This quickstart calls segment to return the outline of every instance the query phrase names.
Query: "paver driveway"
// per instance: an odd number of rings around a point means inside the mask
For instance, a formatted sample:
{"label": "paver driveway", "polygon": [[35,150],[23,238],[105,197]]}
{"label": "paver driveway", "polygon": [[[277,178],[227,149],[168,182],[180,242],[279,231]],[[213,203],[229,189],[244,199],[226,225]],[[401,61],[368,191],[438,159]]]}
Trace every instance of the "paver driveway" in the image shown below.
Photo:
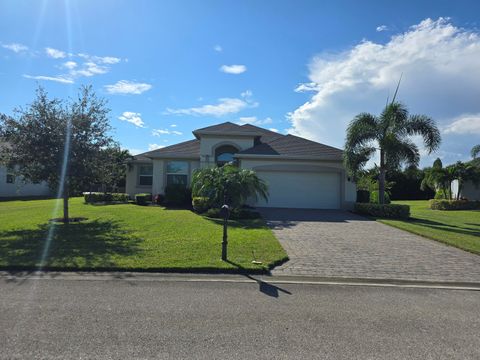
{"label": "paver driveway", "polygon": [[437,281],[480,282],[480,256],[452,247],[373,221],[345,211],[261,208],[260,211],[291,259],[271,272],[275,275],[305,275],[327,277],[363,278]]}

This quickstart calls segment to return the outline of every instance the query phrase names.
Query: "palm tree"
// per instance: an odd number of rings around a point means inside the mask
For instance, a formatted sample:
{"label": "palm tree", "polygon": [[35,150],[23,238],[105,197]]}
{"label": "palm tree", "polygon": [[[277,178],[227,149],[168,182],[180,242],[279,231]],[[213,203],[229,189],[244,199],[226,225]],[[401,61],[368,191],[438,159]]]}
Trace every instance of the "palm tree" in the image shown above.
{"label": "palm tree", "polygon": [[440,132],[433,119],[423,115],[409,115],[408,111],[404,105],[394,101],[390,102],[378,117],[368,113],[361,113],[352,120],[348,126],[345,146],[344,159],[347,168],[354,176],[359,172],[378,150],[380,155],[379,174],[379,204],[385,204],[385,176],[387,169],[394,169],[405,163],[410,166],[418,166],[420,158],[419,149],[408,137],[415,135],[422,136],[426,149],[430,153],[438,148],[441,141]]}
{"label": "palm tree", "polygon": [[477,158],[478,155],[480,155],[480,144],[479,144],[475,146],[471,149],[471,155],[473,159]]}
{"label": "palm tree", "polygon": [[442,161],[438,157],[434,162],[432,167],[425,169],[425,175],[420,187],[424,191],[427,187],[435,191],[441,191],[445,198],[452,199],[451,183],[456,177],[455,170],[452,166],[443,167]]}
{"label": "palm tree", "polygon": [[209,197],[212,205],[219,206],[225,201],[232,207],[238,207],[244,204],[249,199],[257,201],[260,197],[268,201],[268,189],[266,184],[263,180],[259,178],[253,170],[241,169],[234,165],[228,164],[221,167],[208,168],[196,170],[192,178],[192,196]]}

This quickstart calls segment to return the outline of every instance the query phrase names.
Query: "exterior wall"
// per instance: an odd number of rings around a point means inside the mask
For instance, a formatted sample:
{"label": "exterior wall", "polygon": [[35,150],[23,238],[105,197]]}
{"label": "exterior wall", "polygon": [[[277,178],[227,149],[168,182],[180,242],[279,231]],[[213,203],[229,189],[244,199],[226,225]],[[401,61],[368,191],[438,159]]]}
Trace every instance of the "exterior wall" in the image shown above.
{"label": "exterior wall", "polygon": [[[480,201],[480,185],[478,185],[478,186],[471,182],[466,182],[464,185],[462,190],[460,196],[469,200],[475,200]],[[455,197],[458,191],[458,180],[454,180],[451,187],[452,191],[452,195]]]}
{"label": "exterior wall", "polygon": [[338,161],[333,162],[329,161],[310,161],[288,160],[281,160],[245,159],[241,159],[240,164],[241,168],[251,169],[261,171],[272,171],[268,169],[281,172],[336,172],[340,174],[340,206],[344,209],[351,209],[356,199],[356,185],[347,178],[342,162]]}
{"label": "exterior wall", "polygon": [[[156,159],[152,161],[153,167],[153,173],[152,186],[140,186],[138,183],[138,165],[148,164],[148,162],[137,163],[133,163],[127,172],[126,181],[126,192],[133,198],[135,194],[140,193],[164,194],[166,183],[166,166],[169,159]],[[188,185],[190,186],[193,172],[200,167],[200,161],[196,160],[175,158],[170,160],[175,161],[185,161],[189,163]]]}
{"label": "exterior wall", "polygon": [[[140,186],[138,183],[138,165],[142,165],[151,163],[146,161],[141,163],[134,163],[127,165],[126,184],[126,193],[132,198],[139,193],[152,193],[152,186]],[[155,181],[155,176],[152,180]]]}
{"label": "exterior wall", "polygon": [[200,150],[201,167],[207,167],[215,165],[215,149],[220,146],[225,145],[232,145],[236,147],[240,150],[244,150],[253,147],[254,143],[254,137],[236,136],[216,136],[204,135],[201,137]]}
{"label": "exterior wall", "polygon": [[51,196],[51,191],[45,181],[39,184],[26,183],[26,184],[21,181],[21,179],[16,178],[14,183],[12,184],[6,182],[7,174],[7,168],[3,166],[0,166],[0,197],[4,197],[39,196]]}

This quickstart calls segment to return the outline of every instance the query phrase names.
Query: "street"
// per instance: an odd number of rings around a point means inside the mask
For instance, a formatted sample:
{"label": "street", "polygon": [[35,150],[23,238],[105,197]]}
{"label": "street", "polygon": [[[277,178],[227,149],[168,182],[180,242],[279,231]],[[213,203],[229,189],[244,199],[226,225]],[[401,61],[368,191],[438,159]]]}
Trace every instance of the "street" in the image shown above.
{"label": "street", "polygon": [[480,291],[421,288],[300,284],[270,284],[251,277],[239,282],[231,281],[177,281],[173,278],[151,277],[147,282],[133,278],[83,279],[79,277],[65,278],[53,276],[45,279],[0,278],[0,359],[92,359],[180,359],[184,358],[205,359],[310,359],[480,359]]}

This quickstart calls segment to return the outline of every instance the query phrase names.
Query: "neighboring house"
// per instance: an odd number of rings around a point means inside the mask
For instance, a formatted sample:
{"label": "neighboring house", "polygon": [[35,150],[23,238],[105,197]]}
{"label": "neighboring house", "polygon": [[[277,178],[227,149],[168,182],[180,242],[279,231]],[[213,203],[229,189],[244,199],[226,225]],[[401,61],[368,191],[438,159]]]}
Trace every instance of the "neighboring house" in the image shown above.
{"label": "neighboring house", "polygon": [[356,185],[348,179],[342,161],[342,150],[292,135],[284,135],[248,124],[242,126],[227,122],[193,131],[195,139],[137,155],[129,164],[126,183],[126,191],[131,197],[137,193],[148,192],[154,194],[163,194],[167,185],[181,183],[189,187],[193,171],[200,168],[223,165],[234,160],[240,168],[252,169],[269,185],[269,202],[261,201],[251,205],[265,207],[336,209],[352,207],[356,197]]}
{"label": "neighboring house", "polygon": [[[478,185],[477,185],[470,181],[466,181],[468,182],[465,182],[462,189],[460,193],[460,198],[465,198],[469,200],[475,200],[480,201],[480,184]],[[451,188],[453,196],[456,197],[458,192],[458,180],[454,180],[452,183]]]}
{"label": "neighboring house", "polygon": [[39,184],[25,183],[19,178],[14,176],[12,172],[8,170],[8,168],[0,165],[0,198],[15,197],[43,196],[49,196],[51,192],[47,184],[43,182]]}

